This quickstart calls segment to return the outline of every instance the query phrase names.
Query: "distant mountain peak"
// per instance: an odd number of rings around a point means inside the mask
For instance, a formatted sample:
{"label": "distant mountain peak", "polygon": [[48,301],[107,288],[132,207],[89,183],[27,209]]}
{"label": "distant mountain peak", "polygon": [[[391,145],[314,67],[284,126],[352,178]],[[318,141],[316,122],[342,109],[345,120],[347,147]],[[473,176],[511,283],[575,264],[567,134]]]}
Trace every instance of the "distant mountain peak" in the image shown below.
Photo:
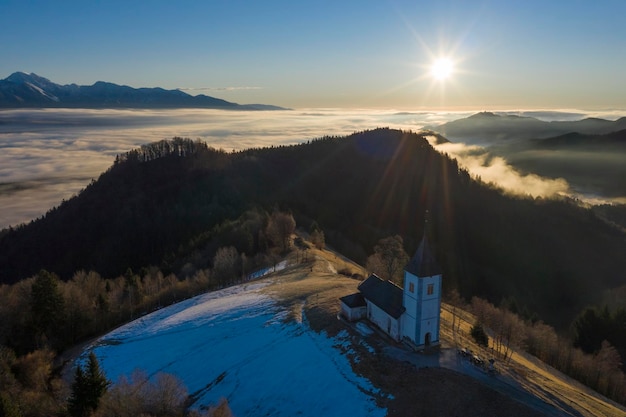
{"label": "distant mountain peak", "polygon": [[479,112],[471,116],[468,117],[471,118],[477,118],[496,117],[502,117],[492,112],[486,111],[481,111],[483,112]]}
{"label": "distant mountain peak", "polygon": [[4,80],[19,84],[26,83],[30,83],[39,86],[56,85],[48,79],[40,76],[34,73],[26,74],[28,73],[17,71],[19,72],[15,72]]}
{"label": "distant mountain peak", "polygon": [[626,117],[613,121],[593,117],[572,121],[545,121],[531,116],[521,115],[498,114],[491,112],[483,111],[465,118],[459,119],[437,126],[426,127],[440,133],[450,140],[469,140],[473,142],[482,144],[509,139],[523,140],[532,139],[543,139],[574,132],[585,134],[605,134],[626,129]]}
{"label": "distant mountain peak", "polygon": [[19,71],[18,71],[13,73],[8,77],[6,79],[7,81],[18,82],[24,82],[30,80],[34,78],[43,78],[34,73],[27,74],[27,73]]}
{"label": "distant mountain peak", "polygon": [[193,96],[179,90],[167,90],[159,87],[153,88],[136,88],[104,81],[98,81],[90,86],[82,86],[74,84],[66,85],[60,85],[33,73],[15,72],[8,77],[0,81],[0,108],[44,108],[48,107],[65,108],[201,108],[247,110],[287,110],[281,107],[259,104],[239,104],[204,95]]}

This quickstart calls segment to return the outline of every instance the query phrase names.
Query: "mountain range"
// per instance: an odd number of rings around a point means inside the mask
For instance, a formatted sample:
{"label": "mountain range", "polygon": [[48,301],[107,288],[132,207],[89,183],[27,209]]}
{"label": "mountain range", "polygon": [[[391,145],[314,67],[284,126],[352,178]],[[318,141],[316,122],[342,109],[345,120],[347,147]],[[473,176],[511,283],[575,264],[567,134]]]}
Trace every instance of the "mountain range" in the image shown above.
{"label": "mountain range", "polygon": [[97,82],[90,86],[83,86],[74,84],[60,85],[33,73],[15,72],[8,77],[0,81],[0,108],[200,108],[246,110],[286,110],[277,106],[261,104],[239,104],[206,95],[193,96],[179,90],[168,90],[161,88],[137,88],[101,81]]}
{"label": "mountain range", "polygon": [[477,114],[430,128],[452,141],[481,146],[484,152],[490,155],[504,158],[512,167],[525,174],[531,173],[552,179],[563,178],[569,183],[571,189],[585,197],[613,199],[620,202],[626,201],[626,116],[613,121],[597,118],[587,118],[575,121],[557,121],[547,122],[536,118],[482,112]]}
{"label": "mountain range", "polygon": [[429,126],[428,128],[441,134],[450,140],[466,140],[486,143],[490,143],[504,140],[525,139],[540,139],[563,135],[574,132],[587,135],[591,134],[595,135],[606,134],[626,129],[626,116],[614,121],[597,118],[587,118],[576,121],[544,121],[536,118],[513,115],[501,115],[490,112],[480,112],[466,118],[460,119],[437,126]]}

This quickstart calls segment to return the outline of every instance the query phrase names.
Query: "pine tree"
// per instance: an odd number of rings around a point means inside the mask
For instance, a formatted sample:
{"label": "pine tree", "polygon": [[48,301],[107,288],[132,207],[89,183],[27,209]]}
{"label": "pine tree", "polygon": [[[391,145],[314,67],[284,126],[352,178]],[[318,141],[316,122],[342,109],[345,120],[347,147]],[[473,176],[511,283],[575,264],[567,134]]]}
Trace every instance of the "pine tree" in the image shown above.
{"label": "pine tree", "polygon": [[64,300],[59,288],[59,279],[56,275],[45,270],[41,270],[37,275],[31,287],[31,309],[33,320],[33,324],[36,334],[39,339],[37,342],[59,338],[59,328],[63,321],[65,311]]}
{"label": "pine tree", "polygon": [[77,365],[74,377],[74,380],[71,386],[72,392],[71,396],[68,401],[68,411],[71,417],[80,417],[87,416],[89,413],[86,403],[86,378],[81,366]]}
{"label": "pine tree", "polygon": [[471,329],[470,333],[475,342],[480,345],[486,347],[488,347],[489,338],[485,331],[481,323],[476,323]]}
{"label": "pine tree", "polygon": [[101,398],[107,390],[110,383],[106,378],[100,367],[97,359],[94,353],[90,352],[87,365],[85,370],[79,365],[77,366],[74,380],[71,387],[72,393],[68,403],[68,412],[73,417],[84,417],[88,416],[97,409]]}

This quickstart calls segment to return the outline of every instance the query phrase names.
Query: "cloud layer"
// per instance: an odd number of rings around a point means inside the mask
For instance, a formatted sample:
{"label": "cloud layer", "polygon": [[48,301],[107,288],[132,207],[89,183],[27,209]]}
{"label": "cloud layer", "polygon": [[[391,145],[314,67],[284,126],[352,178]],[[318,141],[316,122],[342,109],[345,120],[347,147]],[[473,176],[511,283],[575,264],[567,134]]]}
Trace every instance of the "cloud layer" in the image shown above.
{"label": "cloud layer", "polygon": [[567,195],[572,194],[569,185],[565,179],[561,178],[552,179],[533,174],[522,174],[508,163],[503,157],[491,155],[487,149],[478,146],[459,143],[447,143],[436,145],[436,138],[429,138],[431,144],[439,151],[447,154],[458,161],[460,165],[466,169],[474,176],[487,183],[493,183],[507,192],[518,195],[529,195],[533,197],[548,197],[556,195]]}
{"label": "cloud layer", "polygon": [[[42,215],[53,206],[77,193],[113,163],[115,156],[146,143],[179,136],[206,141],[211,146],[229,151],[249,148],[298,143],[328,135],[344,135],[367,129],[386,127],[417,131],[427,125],[435,125],[471,115],[476,111],[458,112],[407,112],[364,110],[311,109],[287,111],[257,112],[196,109],[172,110],[101,110],[46,109],[42,110],[0,110],[0,228],[25,222]],[[535,195],[543,195],[567,191],[567,184],[561,180],[546,180],[533,175],[521,176],[502,159],[490,158],[475,149],[449,146],[440,150],[464,161],[464,165],[474,174],[489,182],[495,182],[510,190],[518,190]],[[574,111],[562,112],[540,112],[543,118],[585,117],[586,113]]]}

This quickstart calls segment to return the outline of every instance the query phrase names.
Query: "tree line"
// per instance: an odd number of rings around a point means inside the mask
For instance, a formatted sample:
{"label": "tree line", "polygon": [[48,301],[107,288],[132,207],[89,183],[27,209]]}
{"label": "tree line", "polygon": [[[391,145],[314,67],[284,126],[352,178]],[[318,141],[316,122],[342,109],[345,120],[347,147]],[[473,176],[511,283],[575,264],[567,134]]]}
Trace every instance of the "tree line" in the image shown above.
{"label": "tree line", "polygon": [[[460,304],[475,315],[477,322],[473,329],[480,329],[484,324],[490,331],[492,352],[504,360],[510,359],[514,348],[522,349],[549,365],[570,376],[600,393],[622,404],[626,404],[626,375],[622,367],[622,359],[616,347],[604,338],[595,350],[586,351],[577,346],[581,333],[577,333],[576,340],[559,335],[554,328],[539,320],[534,322],[522,318],[504,307],[497,307],[483,299],[474,296],[469,305]],[[459,297],[453,297],[458,304]]]}
{"label": "tree line", "polygon": [[[67,410],[72,415],[89,415],[96,409],[92,404],[77,403],[86,396],[80,390],[88,385],[89,375],[97,374],[91,359],[86,372],[77,366],[72,397],[59,374],[63,364],[55,363],[57,353],[146,313],[195,295],[244,281],[249,273],[257,269],[273,265],[291,246],[290,237],[296,225],[291,213],[276,210],[270,214],[253,211],[223,226],[234,236],[240,235],[239,228],[246,229],[250,219],[261,219],[258,232],[264,236],[263,252],[241,253],[233,246],[220,246],[216,250],[190,254],[185,264],[186,277],[180,278],[173,274],[166,275],[156,267],[143,268],[138,274],[129,269],[117,278],[104,278],[94,271],[77,271],[70,280],[64,281],[52,272],[41,270],[34,276],[11,285],[0,285],[0,411],[0,415],[38,416],[61,415]],[[177,413],[153,412],[152,400],[163,399],[163,390],[173,385],[182,390],[178,382],[174,383],[171,376],[156,380],[154,387],[146,382],[148,377],[139,375],[115,384],[106,396],[101,392],[105,406],[95,415],[139,415],[141,410],[149,415],[182,415],[187,413],[188,403],[177,403]],[[202,254],[212,253],[210,260],[201,259]],[[227,405],[215,408],[220,412],[227,409]],[[129,392],[128,387],[142,387]],[[119,407],[127,410],[120,414]]]}

